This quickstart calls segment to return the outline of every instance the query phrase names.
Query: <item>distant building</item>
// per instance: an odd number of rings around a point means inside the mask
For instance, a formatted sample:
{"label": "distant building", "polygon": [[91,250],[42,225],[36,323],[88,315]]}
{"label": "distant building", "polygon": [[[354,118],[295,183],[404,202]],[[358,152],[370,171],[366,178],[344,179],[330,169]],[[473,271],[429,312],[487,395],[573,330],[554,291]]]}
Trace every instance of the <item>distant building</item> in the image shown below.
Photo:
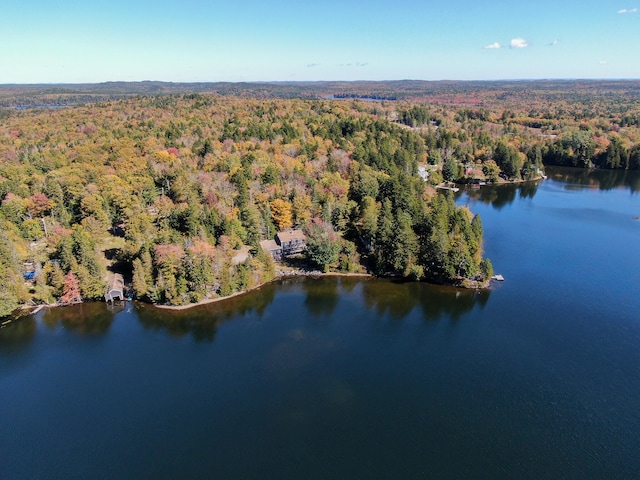
{"label": "distant building", "polygon": [[278,232],[273,240],[265,240],[259,243],[264,252],[270,254],[274,260],[279,261],[290,256],[301,253],[306,249],[306,237],[302,231],[303,230],[295,230],[291,229],[286,231]]}

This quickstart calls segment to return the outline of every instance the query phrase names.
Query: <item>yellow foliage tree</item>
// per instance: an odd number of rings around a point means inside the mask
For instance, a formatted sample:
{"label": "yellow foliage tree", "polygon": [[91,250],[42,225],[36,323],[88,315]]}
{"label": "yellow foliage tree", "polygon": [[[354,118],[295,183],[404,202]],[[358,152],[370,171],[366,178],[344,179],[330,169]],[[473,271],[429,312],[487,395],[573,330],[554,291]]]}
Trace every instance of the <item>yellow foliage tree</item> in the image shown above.
{"label": "yellow foliage tree", "polygon": [[293,213],[295,217],[297,224],[304,224],[311,219],[312,215],[312,211],[313,205],[310,196],[306,194],[302,194],[295,197],[293,204]]}
{"label": "yellow foliage tree", "polygon": [[280,199],[275,199],[270,202],[271,215],[273,219],[279,230],[283,230],[292,226],[292,205],[288,202],[284,200]]}

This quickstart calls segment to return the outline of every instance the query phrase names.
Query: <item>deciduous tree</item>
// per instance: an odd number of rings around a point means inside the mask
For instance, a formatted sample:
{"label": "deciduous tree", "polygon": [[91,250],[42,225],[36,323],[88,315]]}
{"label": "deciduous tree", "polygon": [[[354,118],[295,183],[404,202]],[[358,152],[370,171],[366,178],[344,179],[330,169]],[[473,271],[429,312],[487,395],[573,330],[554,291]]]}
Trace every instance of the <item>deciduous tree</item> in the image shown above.
{"label": "deciduous tree", "polygon": [[273,220],[279,230],[283,230],[292,226],[292,207],[290,203],[282,199],[276,198],[269,203]]}
{"label": "deciduous tree", "polygon": [[81,302],[82,300],[80,292],[80,288],[79,281],[73,272],[69,271],[65,276],[63,287],[63,293],[59,300],[63,304],[71,304]]}

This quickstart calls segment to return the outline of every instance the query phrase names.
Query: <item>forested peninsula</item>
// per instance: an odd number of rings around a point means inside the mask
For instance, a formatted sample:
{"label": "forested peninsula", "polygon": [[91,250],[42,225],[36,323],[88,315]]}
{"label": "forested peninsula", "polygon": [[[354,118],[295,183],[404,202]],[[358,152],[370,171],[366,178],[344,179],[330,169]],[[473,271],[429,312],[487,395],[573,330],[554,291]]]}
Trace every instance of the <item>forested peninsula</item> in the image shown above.
{"label": "forested peninsula", "polygon": [[[66,304],[102,298],[114,273],[123,274],[131,295],[156,304],[185,305],[248,290],[273,279],[277,270],[271,253],[262,247],[279,234],[301,232],[305,248],[285,261],[324,272],[365,273],[456,285],[482,285],[494,272],[490,261],[482,256],[483,222],[467,208],[456,206],[451,193],[436,190],[447,182],[474,184],[534,180],[543,175],[545,163],[586,167],[640,169],[640,110],[637,97],[594,97],[593,103],[532,101],[518,109],[512,97],[502,101],[492,88],[479,101],[477,92],[469,86],[452,96],[379,99],[381,93],[360,88],[360,101],[351,90],[318,93],[315,98],[265,98],[264,94],[233,95],[216,92],[128,95],[123,98],[98,98],[62,108],[2,108],[0,112],[0,317],[25,304]],[[40,93],[39,107],[65,92]],[[0,86],[0,99],[21,98],[15,88],[3,97]]]}

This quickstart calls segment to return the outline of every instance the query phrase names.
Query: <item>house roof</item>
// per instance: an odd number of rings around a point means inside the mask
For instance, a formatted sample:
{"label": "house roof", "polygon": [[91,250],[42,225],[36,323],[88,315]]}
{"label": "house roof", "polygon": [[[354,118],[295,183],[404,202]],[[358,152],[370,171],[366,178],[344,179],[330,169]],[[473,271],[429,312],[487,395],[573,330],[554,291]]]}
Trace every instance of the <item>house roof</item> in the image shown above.
{"label": "house roof", "polygon": [[291,230],[283,231],[277,233],[277,236],[280,242],[287,242],[297,240],[306,240],[306,236],[304,235],[303,231],[299,229],[295,230]]}
{"label": "house roof", "polygon": [[260,242],[260,245],[263,250],[263,251],[268,252],[276,250],[280,250],[281,248],[276,242],[275,240],[264,240]]}
{"label": "house roof", "polygon": [[115,273],[109,283],[109,291],[116,290],[122,291],[124,287],[124,280],[122,275]]}

